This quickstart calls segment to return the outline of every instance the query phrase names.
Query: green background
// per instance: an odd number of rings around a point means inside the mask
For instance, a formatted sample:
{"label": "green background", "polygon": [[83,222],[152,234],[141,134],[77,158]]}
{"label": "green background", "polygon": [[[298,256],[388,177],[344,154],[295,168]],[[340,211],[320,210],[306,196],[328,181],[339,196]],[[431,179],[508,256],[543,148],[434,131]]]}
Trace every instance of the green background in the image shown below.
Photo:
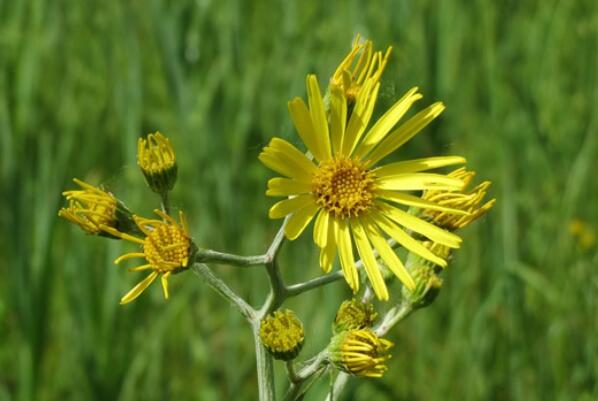
{"label": "green background", "polygon": [[[566,1],[460,0],[310,2],[304,1],[230,1],[4,0],[0,8],[0,400],[256,400],[257,392],[251,335],[247,324],[192,273],[173,276],[170,302],[164,302],[157,284],[134,303],[123,307],[117,301],[141,276],[111,262],[119,255],[135,248],[130,244],[88,236],[58,217],[62,190],[73,187],[72,176],[105,186],[139,214],[149,215],[159,200],[146,188],[135,162],[136,139],[158,129],[172,138],[179,161],[179,181],[172,196],[174,207],[186,210],[196,242],[205,247],[245,254],[263,253],[279,224],[268,220],[265,181],[273,175],[256,160],[260,149],[276,134],[298,143],[285,103],[294,96],[304,96],[304,75],[315,71],[324,86],[357,32],[374,40],[377,49],[391,44],[395,50],[384,76],[381,105],[387,105],[417,84],[426,97],[416,109],[440,99],[448,106],[443,116],[396,154],[400,158],[463,154],[480,179],[493,180],[491,195],[499,200],[490,214],[462,232],[464,243],[445,274],[445,286],[436,302],[403,322],[388,337],[396,343],[388,372],[382,380],[353,380],[341,399],[410,400],[598,400],[598,255],[595,244],[585,247],[569,231],[570,220],[579,218],[596,231],[598,219],[596,171],[598,167],[598,4],[593,0]],[[289,302],[306,324],[307,341],[301,357],[309,357],[327,342],[336,307],[349,293],[342,281]],[[320,275],[310,235],[283,247],[281,266],[288,283]],[[261,303],[268,288],[264,269],[213,268],[254,304]],[[306,399],[321,400],[326,389],[326,379]],[[287,383],[278,375],[278,394]]]}

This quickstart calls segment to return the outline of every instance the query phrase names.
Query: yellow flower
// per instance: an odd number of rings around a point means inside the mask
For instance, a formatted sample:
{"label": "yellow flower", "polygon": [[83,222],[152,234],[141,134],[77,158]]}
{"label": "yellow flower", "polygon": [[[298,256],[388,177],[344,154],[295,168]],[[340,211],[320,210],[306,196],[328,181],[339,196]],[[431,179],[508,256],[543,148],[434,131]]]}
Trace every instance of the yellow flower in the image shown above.
{"label": "yellow flower", "polygon": [[384,55],[379,51],[374,52],[372,43],[369,39],[362,43],[358,34],[353,43],[351,51],[349,53],[336,69],[331,79],[331,84],[338,87],[345,92],[345,95],[350,102],[354,101],[366,81],[371,80],[375,83],[379,81],[389,58],[392,48],[388,47]]}
{"label": "yellow flower", "polygon": [[63,192],[63,196],[65,196],[68,203],[66,207],[60,209],[58,215],[68,220],[77,225],[89,234],[102,235],[107,235],[100,227],[105,226],[117,228],[122,223],[124,224],[131,219],[128,210],[110,193],[102,190],[75,178],[73,181],[83,189],[79,190],[72,190]]}
{"label": "yellow flower", "polygon": [[371,329],[361,329],[344,331],[333,337],[329,346],[329,356],[332,363],[338,368],[349,374],[367,377],[382,377],[384,373],[387,369],[386,362],[392,356],[388,354],[389,349],[393,346],[393,343],[385,339],[378,337]]}
{"label": "yellow flower", "polygon": [[446,229],[452,231],[466,226],[486,213],[492,208],[497,199],[492,199],[482,205],[481,204],[491,183],[490,181],[485,181],[475,187],[467,192],[464,191],[475,175],[475,171],[468,171],[464,168],[460,168],[447,175],[460,180],[464,183],[463,190],[429,190],[425,192],[422,198],[431,202],[453,209],[461,210],[468,213],[464,215],[456,215],[440,210],[427,209],[423,211],[422,216],[438,226]]}
{"label": "yellow flower", "polygon": [[267,350],[271,353],[274,358],[287,361],[295,358],[299,353],[304,343],[304,330],[303,325],[294,312],[288,309],[284,309],[275,311],[265,317],[260,323],[260,329],[259,333],[261,341]]}
{"label": "yellow flower", "polygon": [[168,285],[168,279],[172,273],[177,273],[188,268],[192,246],[187,223],[183,211],[179,213],[180,225],[171,217],[159,210],[153,211],[164,220],[148,219],[135,216],[133,218],[138,227],[145,235],[143,239],[118,231],[109,227],[103,227],[104,230],[115,236],[135,243],[141,246],[142,252],[129,253],[121,256],[115,260],[116,264],[131,258],[145,258],[148,263],[129,269],[131,271],[138,271],[151,270],[150,274],[125,295],[121,300],[121,304],[125,304],[134,300],[160,275],[165,300],[169,298]]}
{"label": "yellow flower", "polygon": [[149,186],[154,192],[162,194],[172,189],[176,181],[177,173],[176,157],[172,146],[168,138],[158,132],[154,134],[148,134],[147,139],[139,138],[138,143],[138,164],[144,175]]}
{"label": "yellow flower", "polygon": [[349,117],[346,94],[337,88],[331,87],[329,118],[326,112],[316,77],[310,74],[307,78],[308,107],[301,98],[290,100],[289,109],[297,131],[313,157],[313,161],[286,140],[274,138],[258,157],[266,166],[286,177],[269,179],[266,195],[290,197],[273,205],[269,212],[270,218],[276,219],[291,215],[285,229],[286,237],[292,240],[298,237],[315,217],[314,241],[321,248],[320,264],[325,272],[330,271],[338,250],[345,279],[355,293],[360,287],[353,251],[355,245],[377,297],[386,301],[389,295],[373,251],[374,248],[388,267],[408,288],[413,289],[415,284],[401,261],[387,242],[388,235],[409,251],[442,266],[447,262],[436,255],[405,231],[411,231],[452,248],[460,247],[460,238],[397,207],[401,205],[466,214],[422,199],[408,192],[436,189],[441,190],[458,190],[464,185],[461,179],[423,171],[466,162],[464,158],[456,156],[436,157],[391,163],[381,167],[374,166],[418,133],[444,110],[442,103],[434,103],[397,127],[395,125],[421,95],[414,87],[398,101],[367,131],[379,88],[375,79],[366,80]]}

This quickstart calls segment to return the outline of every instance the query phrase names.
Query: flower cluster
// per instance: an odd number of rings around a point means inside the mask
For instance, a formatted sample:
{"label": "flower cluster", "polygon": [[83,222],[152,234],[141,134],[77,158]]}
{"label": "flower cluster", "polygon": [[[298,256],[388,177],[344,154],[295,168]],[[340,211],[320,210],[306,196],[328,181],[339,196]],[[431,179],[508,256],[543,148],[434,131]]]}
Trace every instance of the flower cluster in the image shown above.
{"label": "flower cluster", "polygon": [[[87,233],[130,241],[140,246],[140,251],[126,254],[114,260],[117,264],[130,258],[144,258],[146,263],[128,270],[135,272],[149,270],[150,274],[121,298],[121,305],[135,300],[160,274],[165,299],[169,298],[168,280],[171,275],[187,269],[195,248],[191,240],[187,223],[183,211],[179,212],[179,224],[164,211],[154,210],[160,219],[149,219],[134,215],[113,194],[76,179],[75,183],[83,189],[62,192],[69,204],[59,211],[59,215],[77,225]],[[170,141],[159,132],[138,140],[138,160],[139,166],[150,188],[155,192],[161,195],[164,208],[167,209],[167,194],[174,186],[176,179],[176,157]]]}
{"label": "flower cluster", "polygon": [[[168,197],[176,182],[178,169],[176,156],[171,141],[158,131],[138,140],[137,162],[149,188],[160,197],[161,208],[154,210],[156,218],[146,218],[133,214],[116,196],[102,188],[74,179],[80,189],[63,192],[67,204],[58,214],[90,234],[129,241],[138,247],[135,251],[123,254],[115,260],[116,265],[133,258],[144,260],[128,271],[147,271],[147,275],[120,299],[121,305],[135,300],[160,277],[164,299],[169,299],[169,278],[195,265],[195,269],[217,292],[238,308],[251,323],[257,344],[275,358],[285,362],[296,395],[300,394],[300,385],[331,366],[353,376],[380,377],[385,373],[393,342],[381,337],[400,319],[432,302],[442,287],[441,273],[462,241],[456,232],[487,213],[496,200],[485,200],[491,182],[485,181],[470,189],[475,173],[464,168],[465,158],[459,155],[431,156],[410,160],[388,161],[389,157],[435,120],[446,109],[441,102],[435,102],[416,112],[409,112],[423,96],[417,87],[412,88],[386,110],[376,110],[382,77],[392,50],[374,51],[373,42],[357,38],[323,90],[315,74],[306,75],[306,99],[295,97],[288,102],[289,115],[304,146],[301,150],[285,139],[273,137],[257,158],[279,176],[267,181],[266,195],[281,198],[269,208],[268,216],[273,219],[285,219],[281,229],[288,240],[295,240],[313,223],[313,240],[319,250],[319,264],[324,273],[330,273],[339,258],[340,272],[287,286],[278,271],[276,256],[283,236],[278,234],[265,255],[246,257],[197,248],[193,242],[184,212],[179,211],[177,221],[169,212]],[[325,349],[295,371],[293,361],[299,354],[305,341],[304,325],[293,311],[279,308],[286,299],[342,277],[355,295],[362,288],[367,288],[360,297],[344,301],[336,313],[329,342]],[[272,291],[262,306],[254,309],[205,266],[209,261],[229,262],[233,265],[265,264]],[[386,301],[392,298],[388,285],[396,277],[402,285],[399,302],[386,309],[380,324],[375,325],[378,315],[372,300]],[[571,224],[571,234],[582,237],[583,226]],[[267,365],[259,359],[269,354],[258,351],[258,367]],[[396,253],[399,246],[405,250],[404,257]],[[457,168],[451,172],[444,171],[448,167]]]}

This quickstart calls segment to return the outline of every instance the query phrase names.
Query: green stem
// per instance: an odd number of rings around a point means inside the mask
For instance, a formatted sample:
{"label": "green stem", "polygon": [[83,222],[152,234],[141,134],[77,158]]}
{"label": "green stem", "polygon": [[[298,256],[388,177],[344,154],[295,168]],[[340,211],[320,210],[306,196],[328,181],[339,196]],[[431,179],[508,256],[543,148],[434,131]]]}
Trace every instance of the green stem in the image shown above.
{"label": "green stem", "polygon": [[169,202],[168,191],[163,191],[165,192],[160,193],[161,203],[161,208],[164,213],[168,215],[170,215],[170,207]]}
{"label": "green stem", "polygon": [[197,252],[195,257],[197,261],[205,263],[212,262],[220,263],[240,267],[247,267],[266,264],[270,259],[269,254],[247,256],[243,256],[225,253],[212,250],[199,249]]}
{"label": "green stem", "polygon": [[192,270],[206,281],[206,283],[224,298],[243,315],[246,319],[252,323],[256,321],[256,316],[257,312],[242,298],[238,295],[225,283],[213,273],[207,265],[200,263],[194,263],[192,266]]}
{"label": "green stem", "polygon": [[256,364],[259,394],[259,401],[274,401],[275,399],[274,377],[273,372],[273,363],[272,358],[262,344],[259,335],[259,331],[260,321],[258,320],[253,323],[253,333],[256,356]]}

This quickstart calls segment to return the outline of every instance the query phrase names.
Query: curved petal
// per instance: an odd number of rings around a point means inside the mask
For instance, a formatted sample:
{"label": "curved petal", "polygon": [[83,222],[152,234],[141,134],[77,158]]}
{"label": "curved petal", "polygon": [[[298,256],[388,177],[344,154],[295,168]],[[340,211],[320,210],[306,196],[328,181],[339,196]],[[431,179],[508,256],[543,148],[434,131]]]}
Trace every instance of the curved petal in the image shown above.
{"label": "curved petal", "polygon": [[316,172],[317,168],[311,160],[302,152],[289,142],[285,140],[280,138],[275,137],[270,140],[269,146],[273,148],[282,152],[303,168],[306,172],[312,173]]}
{"label": "curved petal", "polygon": [[380,84],[375,82],[373,79],[368,79],[360,91],[350,118],[344,135],[342,141],[342,154],[346,156],[351,156],[368,124],[372,114],[376,102]]}
{"label": "curved petal", "polygon": [[436,190],[450,191],[463,189],[464,184],[462,180],[445,175],[429,173],[406,173],[397,175],[376,178],[376,187],[385,190],[405,191]]}
{"label": "curved petal", "polygon": [[444,167],[453,165],[466,163],[466,159],[460,156],[442,156],[438,157],[433,157],[410,160],[392,163],[382,166],[373,170],[374,173],[379,177],[391,176],[401,174],[419,172]]}
{"label": "curved petal", "polygon": [[437,203],[407,193],[395,191],[383,190],[376,190],[376,197],[400,204],[425,209],[435,210],[457,215],[470,215],[467,211],[447,207]]}
{"label": "curved petal", "polygon": [[319,86],[315,75],[311,74],[307,76],[307,92],[310,112],[318,143],[318,147],[323,158],[318,160],[327,160],[331,158],[330,140],[328,127],[328,123],[323,101]]}
{"label": "curved petal", "polygon": [[314,238],[314,242],[321,248],[326,247],[328,238],[329,224],[329,213],[325,210],[321,210],[315,222],[313,234]]}
{"label": "curved petal", "polygon": [[327,273],[331,271],[337,252],[336,233],[337,227],[336,229],[337,224],[334,218],[329,217],[328,221],[327,235],[326,246],[321,248],[320,252],[320,256],[319,260],[321,268]]}
{"label": "curved petal", "polygon": [[359,289],[359,278],[355,263],[349,226],[344,220],[336,220],[335,229],[335,239],[339,249],[339,254],[341,263],[341,267],[346,281],[355,294]]}
{"label": "curved petal", "polygon": [[130,302],[136,299],[157,277],[159,273],[155,271],[150,274],[143,280],[130,290],[126,295],[121,298],[120,304],[125,304]]}
{"label": "curved petal", "polygon": [[388,291],[370,244],[365,231],[360,221],[355,221],[351,224],[351,228],[358,252],[362,261],[367,275],[376,295],[379,300],[388,300],[389,296]]}
{"label": "curved petal", "polygon": [[161,281],[164,297],[166,300],[169,299],[168,280],[171,274],[171,272],[165,272],[161,277]]}
{"label": "curved petal", "polygon": [[462,241],[460,237],[450,232],[410,214],[400,209],[383,202],[377,202],[376,205],[383,214],[402,226],[426,237],[433,241],[451,248],[459,248]]}
{"label": "curved petal", "polygon": [[375,224],[405,248],[413,253],[442,267],[447,267],[447,262],[433,253],[420,242],[411,237],[395,224],[379,212],[373,212],[371,216]]}
{"label": "curved petal", "polygon": [[405,143],[418,133],[439,115],[445,108],[441,102],[437,102],[418,113],[386,136],[371,153],[365,159],[368,166],[374,165],[379,161],[394,151]]}
{"label": "curved petal", "polygon": [[307,181],[311,179],[310,173],[302,169],[297,165],[283,156],[281,152],[270,148],[265,148],[263,152],[258,157],[259,160],[270,169],[284,176],[296,179],[302,181]]}
{"label": "curved petal", "polygon": [[268,183],[268,188],[265,195],[272,196],[286,196],[302,194],[311,192],[312,188],[311,183],[299,181],[292,179],[276,177],[269,180]]}
{"label": "curved petal", "polygon": [[287,223],[285,227],[285,235],[289,240],[293,240],[300,236],[303,231],[311,221],[317,212],[319,208],[315,203],[312,203],[307,206],[295,212],[290,218]]}
{"label": "curved petal", "polygon": [[320,149],[318,135],[319,135],[314,126],[311,115],[305,102],[301,98],[297,97],[288,102],[288,106],[291,117],[299,135],[309,150],[317,160],[325,160],[325,153]]}
{"label": "curved petal", "polygon": [[330,89],[330,116],[331,130],[332,152],[335,154],[341,151],[341,142],[345,131],[347,119],[347,103],[342,88],[333,85]]}
{"label": "curved petal", "polygon": [[269,217],[272,219],[282,218],[289,214],[293,213],[303,208],[308,206],[310,204],[315,203],[312,196],[308,194],[304,194],[293,198],[283,200],[278,202],[271,207],[269,211]]}
{"label": "curved petal", "polygon": [[373,222],[368,218],[364,220],[364,224],[368,237],[384,262],[388,267],[409,290],[413,290],[415,287],[415,283],[407,269],[383,236],[378,230]]}
{"label": "curved petal", "polygon": [[358,147],[354,157],[361,158],[365,155],[382,140],[405,114],[415,102],[423,97],[418,91],[419,88],[415,87],[410,90],[389,109],[382,117],[378,119],[374,126],[370,129],[362,142]]}

